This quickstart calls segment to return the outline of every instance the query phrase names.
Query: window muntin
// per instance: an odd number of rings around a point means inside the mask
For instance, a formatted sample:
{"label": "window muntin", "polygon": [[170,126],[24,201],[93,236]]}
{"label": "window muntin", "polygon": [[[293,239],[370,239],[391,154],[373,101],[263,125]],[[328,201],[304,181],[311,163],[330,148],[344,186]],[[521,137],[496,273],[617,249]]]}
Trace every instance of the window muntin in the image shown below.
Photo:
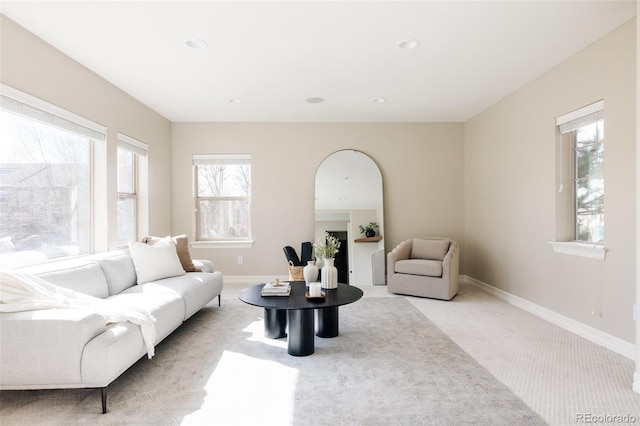
{"label": "window muntin", "polygon": [[196,210],[196,239],[201,241],[214,240],[249,240],[251,236],[250,227],[251,168],[250,156],[243,154],[235,155],[194,155],[194,163]]}
{"label": "window muntin", "polygon": [[0,265],[8,261],[12,267],[41,262],[48,259],[90,253],[92,245],[92,152],[93,138],[61,127],[48,124],[43,120],[33,118],[26,114],[14,113],[6,110],[3,97],[3,107],[0,111],[0,131],[3,147],[0,157],[0,185],[3,195],[3,203],[0,212]]}

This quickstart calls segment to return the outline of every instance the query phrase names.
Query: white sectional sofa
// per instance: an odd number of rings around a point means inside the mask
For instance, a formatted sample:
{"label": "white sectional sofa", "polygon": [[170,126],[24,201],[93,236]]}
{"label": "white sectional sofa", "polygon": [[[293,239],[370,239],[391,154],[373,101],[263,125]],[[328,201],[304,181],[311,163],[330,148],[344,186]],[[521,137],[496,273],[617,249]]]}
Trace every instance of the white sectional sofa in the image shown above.
{"label": "white sectional sofa", "polygon": [[[58,309],[54,308],[0,313],[0,390],[82,388],[102,388],[102,411],[106,413],[106,387],[139,359],[148,354],[139,325],[128,322],[106,324],[103,316],[91,309]],[[148,312],[155,320],[155,344],[159,343],[186,320],[216,297],[219,305],[223,282],[222,272],[215,271],[212,261],[193,261],[204,272],[190,272],[137,285],[136,269],[129,250],[123,250],[27,268],[26,271],[58,286],[112,301],[125,308],[140,308]]]}

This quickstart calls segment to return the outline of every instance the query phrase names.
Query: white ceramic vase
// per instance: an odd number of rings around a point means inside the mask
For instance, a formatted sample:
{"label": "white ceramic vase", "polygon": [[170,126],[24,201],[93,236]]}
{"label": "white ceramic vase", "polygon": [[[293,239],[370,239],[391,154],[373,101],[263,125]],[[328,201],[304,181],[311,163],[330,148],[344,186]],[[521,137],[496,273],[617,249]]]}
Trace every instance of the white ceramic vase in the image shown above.
{"label": "white ceramic vase", "polygon": [[316,280],[317,282],[319,269],[318,268],[315,264],[315,261],[308,261],[306,266],[303,269],[303,274],[306,285],[308,286],[310,282],[315,282]]}
{"label": "white ceramic vase", "polygon": [[333,289],[337,288],[338,281],[337,276],[337,269],[334,265],[335,258],[325,258],[324,261],[324,265],[321,271],[321,278],[322,288],[327,289]]}

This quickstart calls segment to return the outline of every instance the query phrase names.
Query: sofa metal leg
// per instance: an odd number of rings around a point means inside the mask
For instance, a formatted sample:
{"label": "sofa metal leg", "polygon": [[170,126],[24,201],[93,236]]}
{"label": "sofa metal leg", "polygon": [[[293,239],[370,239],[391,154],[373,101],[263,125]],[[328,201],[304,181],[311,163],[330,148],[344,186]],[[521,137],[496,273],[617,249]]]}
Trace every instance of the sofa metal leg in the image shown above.
{"label": "sofa metal leg", "polygon": [[108,388],[104,387],[102,389],[101,387],[101,392],[102,410],[102,414],[105,414],[107,411],[107,389]]}
{"label": "sofa metal leg", "polygon": [[218,301],[220,307],[221,305],[221,293],[218,297]]}

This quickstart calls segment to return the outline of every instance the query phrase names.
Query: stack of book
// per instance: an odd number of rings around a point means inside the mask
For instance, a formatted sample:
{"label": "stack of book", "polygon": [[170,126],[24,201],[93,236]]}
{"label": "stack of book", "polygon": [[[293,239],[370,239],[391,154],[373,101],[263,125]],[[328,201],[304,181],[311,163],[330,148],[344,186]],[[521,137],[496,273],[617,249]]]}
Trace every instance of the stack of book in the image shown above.
{"label": "stack of book", "polygon": [[281,282],[277,280],[273,283],[266,283],[261,291],[261,296],[289,296],[291,291],[291,287],[289,282]]}

